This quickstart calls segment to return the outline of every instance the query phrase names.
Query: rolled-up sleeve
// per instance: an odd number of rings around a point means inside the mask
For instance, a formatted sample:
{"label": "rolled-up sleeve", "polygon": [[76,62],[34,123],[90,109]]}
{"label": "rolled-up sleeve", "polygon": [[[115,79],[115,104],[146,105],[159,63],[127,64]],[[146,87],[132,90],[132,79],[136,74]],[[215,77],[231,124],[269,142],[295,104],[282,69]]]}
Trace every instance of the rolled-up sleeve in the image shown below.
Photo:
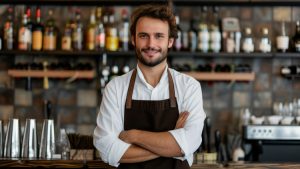
{"label": "rolled-up sleeve", "polygon": [[188,111],[189,115],[187,120],[184,126],[184,128],[176,129],[169,131],[175,139],[179,145],[184,155],[183,159],[185,159],[193,154],[199,147],[202,141],[201,135],[203,130],[204,120],[206,116],[203,107],[202,92],[201,87],[199,82],[195,81],[192,81],[194,82],[187,86],[182,103],[182,107],[183,111]]}
{"label": "rolled-up sleeve", "polygon": [[121,116],[120,106],[118,106],[118,102],[115,85],[113,79],[106,87],[103,96],[99,112],[97,118],[97,125],[94,131],[94,137],[93,141],[95,146],[99,152],[102,160],[112,166],[117,167],[121,158],[128,148],[131,145],[119,139],[118,137],[120,133],[123,129],[122,114]]}

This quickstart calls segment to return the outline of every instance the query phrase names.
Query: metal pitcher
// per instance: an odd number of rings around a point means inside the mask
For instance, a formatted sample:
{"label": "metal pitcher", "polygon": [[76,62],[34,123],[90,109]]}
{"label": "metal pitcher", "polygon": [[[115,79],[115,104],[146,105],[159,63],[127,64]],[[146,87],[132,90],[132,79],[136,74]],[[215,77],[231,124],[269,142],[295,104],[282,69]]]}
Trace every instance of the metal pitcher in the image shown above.
{"label": "metal pitcher", "polygon": [[55,143],[54,126],[54,120],[52,119],[45,119],[43,123],[43,125],[41,139],[39,153],[39,157],[42,158],[52,159],[55,152]]}
{"label": "metal pitcher", "polygon": [[4,150],[4,157],[7,157],[16,158],[20,157],[21,142],[20,139],[20,130],[19,119],[18,119],[12,118],[14,119],[10,119],[8,124],[5,141]]}
{"label": "metal pitcher", "polygon": [[22,146],[22,150],[21,157],[26,158],[34,158],[38,157],[37,150],[37,142],[36,125],[36,120],[34,119],[26,119],[25,129],[24,132]]}

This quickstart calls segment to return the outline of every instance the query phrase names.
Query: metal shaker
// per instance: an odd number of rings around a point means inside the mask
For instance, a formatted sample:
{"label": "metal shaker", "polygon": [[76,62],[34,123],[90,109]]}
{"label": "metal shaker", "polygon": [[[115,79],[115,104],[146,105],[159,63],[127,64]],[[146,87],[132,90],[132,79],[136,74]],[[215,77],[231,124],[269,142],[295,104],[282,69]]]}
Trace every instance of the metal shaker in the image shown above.
{"label": "metal shaker", "polygon": [[19,119],[13,118],[14,119],[10,119],[8,124],[5,141],[4,150],[4,157],[7,157],[16,158],[20,157],[21,149],[20,132],[20,130]]}
{"label": "metal shaker", "polygon": [[40,158],[44,158],[51,159],[52,158],[54,153],[55,153],[55,143],[54,126],[54,120],[52,119],[45,119],[43,123],[43,125],[41,139],[39,152],[39,156]]}
{"label": "metal shaker", "polygon": [[25,129],[24,132],[22,146],[22,150],[21,157],[26,158],[34,158],[38,157],[37,150],[37,139],[36,124],[36,120],[34,119],[26,119]]}

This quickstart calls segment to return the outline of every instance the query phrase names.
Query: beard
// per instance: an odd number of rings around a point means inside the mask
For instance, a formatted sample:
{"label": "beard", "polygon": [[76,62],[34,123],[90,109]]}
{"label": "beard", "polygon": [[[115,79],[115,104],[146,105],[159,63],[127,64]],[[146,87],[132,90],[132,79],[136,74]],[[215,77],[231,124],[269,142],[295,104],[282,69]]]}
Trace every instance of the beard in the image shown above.
{"label": "beard", "polygon": [[[137,49],[136,47],[135,51],[137,56],[138,61],[139,61],[144,65],[149,67],[153,67],[160,64],[161,63],[167,59],[167,52],[162,50],[163,49],[157,49],[149,47],[147,48]],[[149,60],[149,61],[144,57],[142,53],[144,51],[150,51],[157,52],[161,55],[156,59],[154,60]]]}

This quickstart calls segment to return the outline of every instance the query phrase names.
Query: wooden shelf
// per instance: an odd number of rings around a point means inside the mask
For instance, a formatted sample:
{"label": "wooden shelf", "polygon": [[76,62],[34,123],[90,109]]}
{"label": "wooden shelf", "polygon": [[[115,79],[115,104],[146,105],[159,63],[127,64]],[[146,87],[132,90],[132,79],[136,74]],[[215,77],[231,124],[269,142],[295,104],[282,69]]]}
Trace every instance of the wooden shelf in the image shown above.
{"label": "wooden shelf", "polygon": [[64,78],[87,79],[91,79],[95,77],[95,73],[93,70],[87,71],[81,71],[65,70],[59,71],[61,70],[49,70],[45,71],[41,70],[31,70],[27,71],[21,70],[14,70],[10,69],[12,70],[8,70],[8,75],[9,75],[16,78],[25,77],[41,78],[45,77],[52,78]]}
{"label": "wooden shelf", "polygon": [[198,72],[193,71],[191,72],[182,72],[193,77],[198,80],[207,81],[253,81],[255,78],[255,74],[254,72],[248,73],[213,73],[215,72],[210,73]]}

